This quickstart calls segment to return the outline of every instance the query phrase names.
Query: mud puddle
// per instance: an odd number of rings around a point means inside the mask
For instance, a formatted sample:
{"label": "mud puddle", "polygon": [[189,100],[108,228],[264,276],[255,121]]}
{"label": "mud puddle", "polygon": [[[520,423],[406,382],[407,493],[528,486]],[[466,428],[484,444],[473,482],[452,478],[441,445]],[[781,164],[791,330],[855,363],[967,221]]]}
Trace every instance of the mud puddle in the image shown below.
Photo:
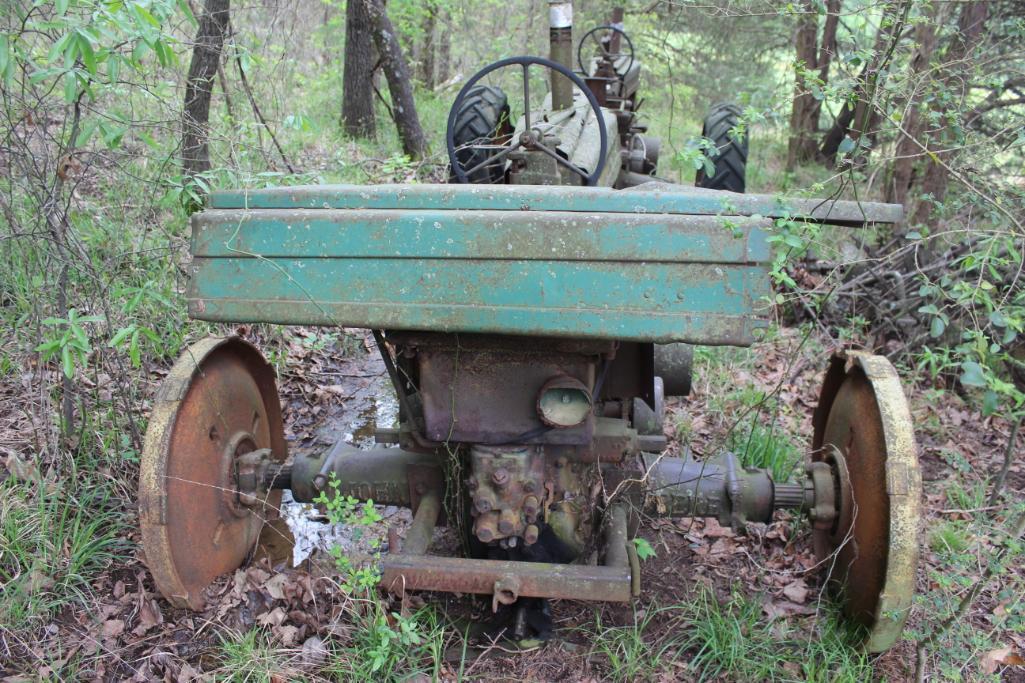
{"label": "mud puddle", "polygon": [[[398,403],[382,360],[371,342],[366,353],[336,361],[330,358],[331,349],[325,349],[327,359],[317,368],[306,372],[307,381],[315,385],[314,396],[325,396],[329,399],[320,404],[315,417],[308,417],[309,407],[300,403],[309,400],[309,392],[304,391],[291,403],[296,423],[307,423],[290,447],[293,457],[299,458],[311,453],[319,453],[342,441],[361,449],[371,449],[375,444],[374,434],[377,429],[398,427]],[[382,551],[387,550],[387,529],[395,525],[402,532],[412,519],[411,510],[394,506],[376,506],[382,520],[368,527],[331,524],[315,505],[293,501],[289,491],[285,491],[281,507],[281,514],[293,536],[292,566],[298,566],[317,551],[325,555],[332,546],[340,546],[344,552],[370,553],[374,541]]]}

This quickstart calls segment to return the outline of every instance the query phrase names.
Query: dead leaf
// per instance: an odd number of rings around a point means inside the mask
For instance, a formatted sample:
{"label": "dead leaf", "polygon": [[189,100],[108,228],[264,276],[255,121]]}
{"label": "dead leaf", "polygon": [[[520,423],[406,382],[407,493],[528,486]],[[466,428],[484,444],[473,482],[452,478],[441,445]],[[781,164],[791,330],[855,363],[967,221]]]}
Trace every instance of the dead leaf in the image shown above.
{"label": "dead leaf", "polygon": [[763,604],[763,610],[770,620],[782,617],[797,615],[810,615],[815,613],[815,609],[805,605],[800,605],[786,601],[770,601]]}
{"label": "dead leaf", "polygon": [[713,538],[726,537],[733,537],[736,535],[732,528],[721,526],[715,518],[709,518],[705,520],[703,532],[704,536]]}
{"label": "dead leaf", "polygon": [[288,578],[285,574],[281,573],[274,575],[266,581],[263,587],[271,598],[278,600],[285,599],[285,595],[284,588]]}
{"label": "dead leaf", "polygon": [[285,610],[281,607],[277,607],[270,611],[257,616],[256,620],[260,625],[275,627],[281,625],[287,617]]}
{"label": "dead leaf", "polygon": [[303,665],[312,668],[316,668],[322,666],[327,660],[329,654],[323,639],[317,636],[313,636],[305,641],[302,646],[301,655],[301,661]]}
{"label": "dead leaf", "polygon": [[799,579],[787,585],[783,590],[783,594],[791,601],[798,604],[802,604],[806,602],[809,593],[809,589],[803,580]]}
{"label": "dead leaf", "polygon": [[1002,666],[1020,666],[1025,665],[1025,660],[1018,654],[1014,652],[1011,646],[989,650],[981,656],[979,661],[979,665],[983,672],[987,674],[993,674]]}
{"label": "dead leaf", "polygon": [[143,597],[139,609],[139,623],[133,631],[133,635],[141,636],[154,627],[163,623],[163,615],[154,599],[147,600]]}
{"label": "dead leaf", "polygon": [[105,638],[115,638],[123,633],[125,629],[125,624],[124,620],[118,619],[112,619],[104,622],[101,629],[101,635]]}
{"label": "dead leaf", "polygon": [[283,647],[291,647],[295,645],[297,635],[299,631],[298,627],[291,625],[283,625],[273,629],[272,632]]}

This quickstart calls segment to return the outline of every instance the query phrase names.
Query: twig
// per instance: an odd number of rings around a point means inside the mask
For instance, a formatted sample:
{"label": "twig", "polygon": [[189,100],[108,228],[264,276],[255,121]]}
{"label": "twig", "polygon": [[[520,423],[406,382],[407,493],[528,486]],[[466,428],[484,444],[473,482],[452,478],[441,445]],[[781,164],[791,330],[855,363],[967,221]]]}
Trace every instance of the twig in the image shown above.
{"label": "twig", "polygon": [[242,65],[241,59],[235,46],[235,36],[232,24],[229,20],[228,28],[229,36],[232,42],[232,46],[235,51],[235,59],[240,78],[243,88],[246,93],[255,116],[268,133],[283,162],[289,173],[294,175],[295,171],[288,159],[276,136],[264,117],[256,101]]}
{"label": "twig", "polygon": [[1013,459],[1014,447],[1017,440],[1017,436],[1022,423],[1025,418],[1025,414],[1021,414],[1011,429],[1004,455],[1002,468],[995,478],[990,496],[987,502],[988,506],[995,506],[1002,490]]}

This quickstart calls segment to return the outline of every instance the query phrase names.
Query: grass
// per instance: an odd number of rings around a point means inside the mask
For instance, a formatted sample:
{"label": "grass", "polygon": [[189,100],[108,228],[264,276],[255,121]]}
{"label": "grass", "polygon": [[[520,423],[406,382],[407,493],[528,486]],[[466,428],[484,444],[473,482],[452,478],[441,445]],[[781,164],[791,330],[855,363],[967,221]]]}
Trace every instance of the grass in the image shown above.
{"label": "grass", "polygon": [[753,418],[746,428],[738,427],[731,431],[728,438],[728,448],[736,454],[744,467],[764,468],[770,471],[774,481],[781,482],[789,480],[802,460],[801,450],[782,431],[778,425],[765,426]]}
{"label": "grass", "polygon": [[325,672],[335,681],[402,681],[424,676],[437,681],[441,673],[446,633],[444,625],[437,611],[429,605],[408,616],[388,612],[378,599],[356,601],[349,616],[352,622],[352,634],[349,641],[336,647],[335,654]]}
{"label": "grass", "polygon": [[70,485],[62,489],[51,484],[39,482],[19,482],[11,478],[0,484],[0,583],[3,589],[0,598],[0,624],[14,630],[22,630],[34,622],[50,616],[66,603],[87,601],[90,593],[89,583],[106,567],[127,555],[127,543],[123,538],[126,526],[123,514],[115,510],[108,489],[101,487],[84,488],[76,494]]}
{"label": "grass", "polygon": [[699,680],[710,680],[724,676],[732,680],[755,681],[860,681],[870,679],[872,673],[867,656],[856,648],[854,635],[841,627],[828,607],[824,605],[811,633],[795,630],[786,622],[769,622],[763,617],[760,601],[735,589],[728,599],[720,601],[710,588],[698,592],[694,600],[684,606],[686,621],[689,627],[682,644],[691,654],[688,664]]}
{"label": "grass", "polygon": [[725,599],[720,599],[710,587],[697,590],[691,601],[666,607],[652,607],[635,611],[633,623],[622,626],[603,625],[599,614],[593,627],[584,628],[591,642],[590,657],[598,660],[604,679],[616,681],[666,680],[666,675],[685,680],[856,682],[872,679],[872,669],[867,655],[857,647],[857,634],[843,627],[831,605],[823,604],[812,629],[808,632],[786,620],[770,621],[763,616],[760,597],[747,595],[738,587]]}
{"label": "grass", "polygon": [[659,673],[672,668],[680,657],[680,635],[675,628],[665,628],[665,622],[672,624],[677,621],[680,608],[676,607],[634,609],[633,623],[622,626],[603,625],[600,610],[593,626],[586,629],[591,641],[591,656],[601,660],[608,680],[619,681],[639,681],[657,678]]}
{"label": "grass", "polygon": [[221,666],[219,679],[236,683],[269,683],[282,675],[282,659],[279,653],[267,640],[267,634],[261,629],[255,628],[246,632],[224,636],[219,646],[218,658]]}

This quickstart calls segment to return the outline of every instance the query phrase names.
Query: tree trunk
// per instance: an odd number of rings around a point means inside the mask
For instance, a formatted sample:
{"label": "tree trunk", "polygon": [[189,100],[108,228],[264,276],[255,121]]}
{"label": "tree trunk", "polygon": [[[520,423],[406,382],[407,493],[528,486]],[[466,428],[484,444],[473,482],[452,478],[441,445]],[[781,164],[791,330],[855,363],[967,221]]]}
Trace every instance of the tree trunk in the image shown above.
{"label": "tree trunk", "polygon": [[948,92],[956,92],[960,88],[960,97],[934,101],[935,120],[942,122],[942,128],[932,131],[931,140],[926,147],[935,147],[936,151],[930,151],[924,160],[924,171],[920,185],[921,194],[925,196],[916,205],[910,221],[912,225],[928,224],[936,204],[944,200],[949,180],[947,166],[956,155],[957,141],[952,135],[952,127],[948,122],[950,110],[959,111],[963,110],[963,102],[968,93],[967,77],[972,69],[971,53],[978,46],[988,14],[989,3],[984,0],[966,3],[962,6],[957,33],[953,35],[942,59],[944,66],[940,79],[941,87]]}
{"label": "tree trunk", "polygon": [[[836,53],[837,47],[837,33],[841,8],[841,0],[828,0],[826,7],[827,14],[816,61],[819,79],[824,86],[829,80],[829,72],[833,57]],[[822,100],[813,98],[807,119],[813,127],[811,133],[817,136],[822,107]],[[810,155],[817,154],[817,143],[811,139],[810,144],[812,148]]]}
{"label": "tree trunk", "polygon": [[353,138],[362,138],[373,137],[376,133],[376,123],[374,109],[373,82],[373,74],[375,63],[371,18],[364,0],[350,0],[346,3],[345,44],[343,79],[342,126],[345,133]]}
{"label": "tree trunk", "polygon": [[434,36],[437,19],[438,10],[434,2],[429,2],[424,9],[425,14],[422,25],[423,39],[420,50],[419,71],[419,81],[427,88],[432,90],[435,86],[435,45]]}
{"label": "tree trunk", "polygon": [[[864,136],[871,142],[875,137],[879,116],[874,103],[877,91],[882,83],[897,43],[901,39],[904,25],[912,0],[904,0],[904,5],[890,4],[882,17],[873,48],[872,58],[864,67],[859,75],[855,89],[855,104],[845,106],[824,138],[819,153],[819,159],[828,167],[834,167],[839,148],[846,136],[857,142]],[[855,152],[856,163],[863,163],[866,159]]]}
{"label": "tree trunk", "polygon": [[[914,180],[916,162],[922,155],[922,149],[914,142],[921,137],[923,122],[919,109],[920,89],[906,105],[907,115],[901,123],[902,132],[896,146],[896,153],[890,179],[887,185],[885,198],[887,202],[904,204]],[[915,35],[916,50],[910,65],[913,76],[918,78],[929,69],[936,44],[936,14],[935,9],[927,20],[916,26]]]}
{"label": "tree trunk", "polygon": [[449,79],[451,68],[451,42],[450,38],[451,30],[451,17],[447,12],[443,12],[441,17],[438,41],[437,69],[436,78],[436,83],[446,83]]}
{"label": "tree trunk", "polygon": [[229,20],[230,0],[205,0],[200,17],[186,84],[182,118],[182,168],[185,176],[192,177],[211,168],[208,146],[209,116],[213,85],[216,77]]}
{"label": "tree trunk", "polygon": [[791,170],[799,163],[814,159],[818,152],[817,139],[822,108],[822,100],[813,96],[807,75],[812,72],[819,88],[828,83],[830,66],[836,51],[836,39],[842,0],[828,0],[825,7],[826,13],[821,39],[819,39],[819,22],[814,3],[808,0],[802,6],[803,13],[794,38],[797,67],[795,74],[795,88],[790,123],[790,134],[788,142],[787,169]]}
{"label": "tree trunk", "polygon": [[820,106],[809,90],[809,86],[803,72],[817,70],[817,56],[816,45],[818,30],[818,17],[810,0],[806,0],[802,6],[803,12],[799,21],[794,40],[796,56],[795,85],[790,122],[786,168],[789,172],[799,163],[813,157],[815,150],[814,137],[817,131],[817,118],[813,118],[815,112],[820,111]]}
{"label": "tree trunk", "polygon": [[414,159],[421,159],[426,152],[426,139],[419,121],[416,109],[408,66],[398,41],[396,33],[388,17],[381,0],[350,0],[350,2],[364,2],[369,13],[373,29],[373,35],[389,87],[392,103],[392,111],[404,153]]}

